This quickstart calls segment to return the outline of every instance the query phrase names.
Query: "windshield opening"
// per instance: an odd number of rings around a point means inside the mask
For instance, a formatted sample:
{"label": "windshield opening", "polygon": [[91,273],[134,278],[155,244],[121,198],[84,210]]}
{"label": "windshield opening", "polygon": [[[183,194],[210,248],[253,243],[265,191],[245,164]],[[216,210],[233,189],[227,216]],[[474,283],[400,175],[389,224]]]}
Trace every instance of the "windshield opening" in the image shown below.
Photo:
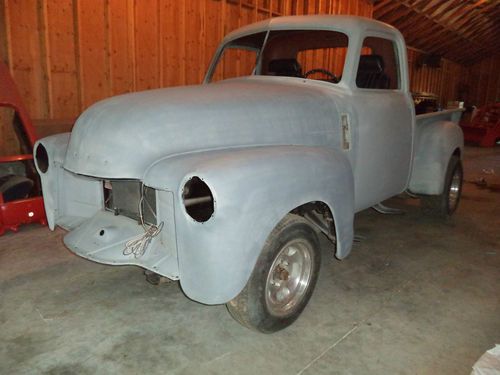
{"label": "windshield opening", "polygon": [[255,34],[234,40],[226,45],[218,61],[212,77],[212,82],[230,78],[242,77],[252,75],[285,76],[320,80],[332,83],[337,83],[341,80],[348,46],[348,36],[340,32],[320,30],[283,30],[270,32],[264,47],[265,33]]}
{"label": "windshield opening", "polygon": [[227,79],[253,75],[256,67],[258,57],[264,43],[266,32],[261,32],[261,33],[249,35],[235,40],[228,43],[225,47],[218,59],[217,64],[212,74],[211,81],[213,82]]}

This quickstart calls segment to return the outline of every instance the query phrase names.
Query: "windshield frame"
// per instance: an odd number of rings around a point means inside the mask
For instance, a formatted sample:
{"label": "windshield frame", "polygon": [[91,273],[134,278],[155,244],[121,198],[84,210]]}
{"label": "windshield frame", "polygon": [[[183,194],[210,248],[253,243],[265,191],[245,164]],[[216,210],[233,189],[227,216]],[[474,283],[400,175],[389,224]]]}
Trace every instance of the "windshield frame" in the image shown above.
{"label": "windshield frame", "polygon": [[[242,38],[261,33],[266,33],[264,40],[260,49],[255,49],[257,52],[256,64],[250,76],[235,77],[230,79],[247,77],[260,75],[263,52],[267,46],[269,37],[272,32],[289,31],[318,31],[335,32],[343,34],[347,37],[347,51],[345,56],[343,69],[341,77],[339,81],[335,83],[330,83],[336,86],[343,86],[351,80],[345,74],[352,74],[352,69],[348,68],[355,58],[354,52],[357,48],[356,43],[356,39],[345,29],[333,27],[317,27],[305,26],[300,28],[294,27],[288,27],[270,28],[245,34],[241,34],[236,37],[222,41],[212,59],[202,84],[213,83],[212,79],[216,69],[226,49],[231,48],[237,48],[253,50],[247,46],[239,46],[236,44],[230,47],[230,44]],[[325,82],[323,81],[309,78],[291,77],[279,77],[282,78],[296,78],[309,81]],[[278,76],[266,75],[264,77],[276,77]]]}
{"label": "windshield frame", "polygon": [[[218,65],[222,59],[225,51],[232,48],[236,48],[253,51],[256,51],[257,54],[255,67],[252,71],[251,75],[255,75],[260,69],[262,52],[266,46],[269,34],[271,30],[261,30],[263,31],[250,33],[246,35],[241,35],[234,39],[229,40],[220,44],[211,62],[208,70],[203,81],[203,84],[207,84],[212,82],[212,79]],[[265,32],[265,36],[262,44],[260,48],[254,48],[246,46],[241,45],[230,45],[240,39],[252,35],[254,35]]]}

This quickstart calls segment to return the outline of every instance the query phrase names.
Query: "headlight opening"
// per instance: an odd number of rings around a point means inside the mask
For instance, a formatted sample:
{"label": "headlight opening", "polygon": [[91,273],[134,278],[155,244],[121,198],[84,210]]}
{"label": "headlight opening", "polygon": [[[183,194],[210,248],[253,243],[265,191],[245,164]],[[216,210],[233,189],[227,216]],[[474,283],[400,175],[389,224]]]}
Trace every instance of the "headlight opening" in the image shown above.
{"label": "headlight opening", "polygon": [[49,167],[49,160],[47,151],[45,147],[40,143],[39,145],[38,143],[35,153],[35,162],[37,166],[39,171],[42,173],[46,173]]}
{"label": "headlight opening", "polygon": [[182,192],[182,198],[185,209],[188,215],[196,221],[199,222],[206,222],[214,215],[214,199],[211,191],[207,184],[199,177],[195,176],[188,180],[184,186]]}

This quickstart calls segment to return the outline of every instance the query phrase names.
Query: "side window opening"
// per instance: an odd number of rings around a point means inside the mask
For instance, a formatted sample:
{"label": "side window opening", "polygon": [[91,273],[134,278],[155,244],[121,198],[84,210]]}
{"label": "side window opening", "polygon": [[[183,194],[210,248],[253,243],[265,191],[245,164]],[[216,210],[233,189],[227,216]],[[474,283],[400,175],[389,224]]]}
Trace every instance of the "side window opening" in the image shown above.
{"label": "side window opening", "polygon": [[395,90],[400,88],[400,68],[398,62],[397,49],[396,44],[392,41],[387,39],[376,37],[367,37],[364,41],[357,72],[356,81],[357,88],[379,89],[388,90]]}

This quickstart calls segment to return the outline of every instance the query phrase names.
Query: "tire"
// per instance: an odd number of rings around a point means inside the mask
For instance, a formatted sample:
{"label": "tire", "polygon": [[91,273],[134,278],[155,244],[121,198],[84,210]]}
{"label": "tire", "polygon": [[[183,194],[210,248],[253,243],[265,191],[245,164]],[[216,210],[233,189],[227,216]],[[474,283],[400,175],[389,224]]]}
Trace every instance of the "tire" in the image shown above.
{"label": "tire", "polygon": [[444,184],[443,193],[439,195],[425,196],[421,197],[424,210],[428,213],[436,217],[443,218],[449,218],[456,210],[460,200],[463,182],[463,169],[461,161],[459,157],[454,155],[450,159],[447,169]]}
{"label": "tire", "polygon": [[320,249],[317,234],[303,217],[293,214],[288,214],[274,229],[268,237],[248,282],[240,294],[228,303],[227,307],[231,315],[241,324],[251,329],[264,333],[272,333],[288,327],[297,319],[307,304],[313,292],[318,277],[320,266]]}

